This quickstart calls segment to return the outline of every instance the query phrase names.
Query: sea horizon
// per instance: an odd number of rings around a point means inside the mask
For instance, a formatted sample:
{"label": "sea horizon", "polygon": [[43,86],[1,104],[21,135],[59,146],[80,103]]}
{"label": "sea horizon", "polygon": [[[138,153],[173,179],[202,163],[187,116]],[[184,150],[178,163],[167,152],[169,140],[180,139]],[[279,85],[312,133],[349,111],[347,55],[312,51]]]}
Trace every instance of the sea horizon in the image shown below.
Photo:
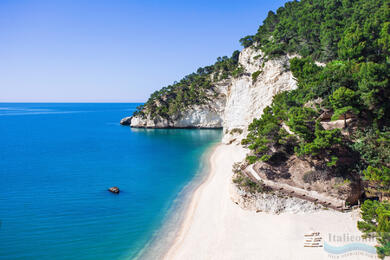
{"label": "sea horizon", "polygon": [[[130,259],[136,256],[160,234],[162,226],[174,215],[173,211],[183,209],[185,200],[202,178],[206,168],[204,161],[205,155],[221,138],[221,130],[189,129],[134,129],[118,124],[121,118],[132,114],[138,103],[12,103],[0,103],[0,138],[4,148],[0,153],[0,222],[0,259],[67,259],[71,258],[84,259],[110,258],[121,259]],[[121,190],[120,195],[112,194],[106,190],[111,186],[118,186]]]}
{"label": "sea horizon", "polygon": [[97,100],[89,101],[1,101],[0,99],[0,104],[68,104],[66,103],[75,104],[84,104],[82,103],[91,104],[89,103],[95,104],[93,103],[100,104],[100,103],[107,104],[111,104],[109,103],[115,104],[119,103],[120,104],[143,104],[146,102],[144,101],[118,101],[101,101]]}

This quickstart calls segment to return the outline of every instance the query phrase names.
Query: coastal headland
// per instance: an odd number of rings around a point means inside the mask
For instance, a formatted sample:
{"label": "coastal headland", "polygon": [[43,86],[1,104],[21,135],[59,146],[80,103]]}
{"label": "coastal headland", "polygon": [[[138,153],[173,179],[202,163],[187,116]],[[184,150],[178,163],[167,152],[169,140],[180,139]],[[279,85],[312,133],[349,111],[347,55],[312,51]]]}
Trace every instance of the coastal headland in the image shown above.
{"label": "coastal headland", "polygon": [[[389,221],[390,197],[390,154],[389,57],[389,2],[381,0],[358,1],[290,1],[275,12],[270,11],[256,33],[240,39],[243,50],[234,51],[230,57],[219,57],[213,65],[203,67],[156,92],[129,117],[125,118],[121,123],[137,128],[223,128],[222,142],[231,146],[218,146],[211,159],[212,168],[208,179],[195,193],[176,241],[166,255],[166,259],[318,259],[331,252],[365,252],[381,258],[390,255]],[[330,245],[323,240],[326,232],[331,235],[336,232],[345,232],[346,237],[377,238],[377,247],[358,244]],[[310,246],[305,244],[311,235],[314,241]],[[362,255],[353,255],[355,260]]]}

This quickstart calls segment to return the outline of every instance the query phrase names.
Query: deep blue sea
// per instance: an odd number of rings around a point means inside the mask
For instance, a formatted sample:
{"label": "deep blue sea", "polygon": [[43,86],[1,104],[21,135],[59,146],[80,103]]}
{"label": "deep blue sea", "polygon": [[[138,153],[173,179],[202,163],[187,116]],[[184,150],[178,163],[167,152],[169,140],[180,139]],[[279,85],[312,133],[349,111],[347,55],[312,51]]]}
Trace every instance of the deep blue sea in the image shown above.
{"label": "deep blue sea", "polygon": [[[181,190],[199,174],[202,155],[216,143],[220,141],[221,130],[191,130],[133,129],[119,125],[120,119],[132,114],[138,104],[90,104],[74,104],[0,103],[0,259],[131,259],[142,249],[160,227]],[[106,191],[111,186],[118,186],[121,190],[119,196]]]}

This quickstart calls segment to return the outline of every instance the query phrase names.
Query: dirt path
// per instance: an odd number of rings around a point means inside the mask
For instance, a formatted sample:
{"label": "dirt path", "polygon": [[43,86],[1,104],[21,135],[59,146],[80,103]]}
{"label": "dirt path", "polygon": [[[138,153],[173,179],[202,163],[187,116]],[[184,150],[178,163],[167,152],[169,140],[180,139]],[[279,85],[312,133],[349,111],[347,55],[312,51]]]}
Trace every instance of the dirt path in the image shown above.
{"label": "dirt path", "polygon": [[267,186],[275,190],[277,190],[288,195],[320,204],[326,207],[341,211],[348,209],[345,206],[345,201],[319,193],[315,191],[310,191],[288,185],[289,184],[275,182],[261,177],[259,173],[254,170],[253,165],[249,165],[245,170],[247,175],[251,175],[255,180],[263,182]]}

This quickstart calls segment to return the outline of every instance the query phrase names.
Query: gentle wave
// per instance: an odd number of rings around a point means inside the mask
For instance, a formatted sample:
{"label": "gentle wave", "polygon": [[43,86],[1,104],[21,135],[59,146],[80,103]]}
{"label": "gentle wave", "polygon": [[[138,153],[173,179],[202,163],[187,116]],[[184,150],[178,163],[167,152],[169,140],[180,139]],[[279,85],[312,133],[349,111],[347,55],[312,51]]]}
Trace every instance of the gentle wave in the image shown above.
{"label": "gentle wave", "polygon": [[31,108],[15,107],[0,107],[0,110],[17,111],[50,111],[53,109],[46,109],[38,108],[40,109]]}
{"label": "gentle wave", "polygon": [[88,111],[46,111],[38,111],[36,112],[25,112],[7,113],[1,113],[0,111],[0,116],[12,116],[29,115],[36,115],[53,114],[68,114],[79,113],[90,112]]}

